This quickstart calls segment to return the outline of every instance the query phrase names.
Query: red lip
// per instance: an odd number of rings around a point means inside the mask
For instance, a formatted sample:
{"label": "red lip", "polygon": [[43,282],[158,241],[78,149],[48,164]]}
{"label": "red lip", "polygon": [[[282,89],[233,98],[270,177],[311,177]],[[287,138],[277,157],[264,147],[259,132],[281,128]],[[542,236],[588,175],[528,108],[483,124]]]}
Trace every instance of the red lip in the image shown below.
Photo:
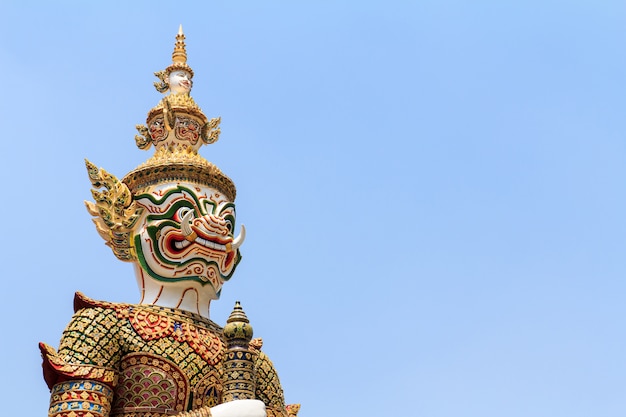
{"label": "red lip", "polygon": [[182,234],[174,232],[173,233],[169,233],[166,237],[165,244],[168,249],[169,247],[169,251],[175,254],[179,254],[179,253],[183,252],[184,249],[180,249],[176,247],[176,243],[178,243],[186,241],[185,237]]}

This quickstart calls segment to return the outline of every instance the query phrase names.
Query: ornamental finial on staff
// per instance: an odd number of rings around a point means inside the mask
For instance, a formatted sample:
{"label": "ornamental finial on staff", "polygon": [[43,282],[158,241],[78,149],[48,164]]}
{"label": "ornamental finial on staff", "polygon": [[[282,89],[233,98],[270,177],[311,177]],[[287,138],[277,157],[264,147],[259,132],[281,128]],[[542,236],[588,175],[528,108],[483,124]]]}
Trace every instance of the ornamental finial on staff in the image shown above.
{"label": "ornamental finial on staff", "polygon": [[254,359],[253,355],[249,348],[250,343],[253,335],[253,330],[245,313],[243,310],[239,301],[237,301],[233,310],[227,321],[226,325],[223,329],[227,347],[223,364],[223,383],[224,387],[223,398],[224,402],[246,399],[255,399],[256,383],[255,384],[256,377]]}

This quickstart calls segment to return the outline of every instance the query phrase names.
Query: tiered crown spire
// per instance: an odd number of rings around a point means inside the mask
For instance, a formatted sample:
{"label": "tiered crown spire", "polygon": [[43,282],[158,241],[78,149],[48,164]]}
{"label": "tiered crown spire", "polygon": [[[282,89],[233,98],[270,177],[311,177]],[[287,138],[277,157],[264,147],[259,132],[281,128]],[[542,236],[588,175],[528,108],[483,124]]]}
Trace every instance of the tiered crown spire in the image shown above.
{"label": "tiered crown spire", "polygon": [[178,31],[174,48],[172,55],[172,64],[165,69],[165,73],[169,73],[175,70],[184,70],[190,73],[190,76],[193,77],[193,70],[188,66],[187,61],[187,57],[185,40],[186,38],[183,32],[182,24],[181,24]]}
{"label": "tiered crown spire", "polygon": [[[204,144],[211,144],[218,140],[221,131],[219,125],[221,118],[208,119],[189,93],[168,94],[147,114],[147,125],[136,125],[139,134],[135,138],[138,148],[148,150],[153,144],[156,150],[154,156],[128,174],[123,180],[133,192],[143,187],[165,181],[190,181],[216,188],[233,201],[236,195],[235,184],[215,166],[198,154],[198,149]],[[174,77],[181,76],[176,71],[186,71],[191,78],[193,72],[187,63],[185,36],[181,25],[177,34],[172,59],[172,64],[162,71],[155,73],[161,80],[161,84],[155,83],[158,91],[165,92],[169,89],[169,84],[176,81]],[[188,84],[188,92],[192,87]]]}

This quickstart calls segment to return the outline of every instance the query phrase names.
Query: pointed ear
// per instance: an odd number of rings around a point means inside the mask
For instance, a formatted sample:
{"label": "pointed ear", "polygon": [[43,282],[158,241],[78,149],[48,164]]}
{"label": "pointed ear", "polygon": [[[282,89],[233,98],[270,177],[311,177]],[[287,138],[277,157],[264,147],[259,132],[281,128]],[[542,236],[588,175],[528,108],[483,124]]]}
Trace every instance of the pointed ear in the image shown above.
{"label": "pointed ear", "polygon": [[138,206],[126,184],[118,180],[115,176],[96,166],[86,159],[85,161],[89,177],[93,187],[91,191],[95,202],[86,202],[87,211],[92,215],[98,232],[108,246],[110,246],[118,259],[125,261],[133,261],[130,242],[133,229],[144,209]]}

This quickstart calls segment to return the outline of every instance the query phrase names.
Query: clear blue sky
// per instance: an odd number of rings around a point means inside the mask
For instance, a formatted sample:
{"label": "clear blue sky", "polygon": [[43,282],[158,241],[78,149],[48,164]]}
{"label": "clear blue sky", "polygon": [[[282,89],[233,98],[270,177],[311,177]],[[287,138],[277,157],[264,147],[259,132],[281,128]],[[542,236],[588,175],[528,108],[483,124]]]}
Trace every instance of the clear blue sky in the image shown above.
{"label": "clear blue sky", "polygon": [[3,415],[45,416],[49,396],[41,375],[38,340],[55,345],[71,315],[74,290],[102,300],[136,302],[138,298],[131,266],[117,261],[98,236],[82,203],[91,197],[83,157],[121,177],[151,155],[134,146],[134,127],[159,100],[152,73],[168,66],[178,25],[184,24],[190,64],[195,71],[193,96],[209,117],[222,116],[222,138],[201,152],[234,180],[238,188],[238,221],[247,224],[248,235],[239,269],[212,307],[212,318],[221,324],[239,299],[280,373],[288,402],[302,402],[301,417],[369,416],[470,417],[622,417],[626,412],[626,262],[626,3],[615,1],[433,1],[247,1],[161,2],[3,2],[0,7],[1,61],[3,65],[1,197],[4,332],[0,352],[4,364]]}

